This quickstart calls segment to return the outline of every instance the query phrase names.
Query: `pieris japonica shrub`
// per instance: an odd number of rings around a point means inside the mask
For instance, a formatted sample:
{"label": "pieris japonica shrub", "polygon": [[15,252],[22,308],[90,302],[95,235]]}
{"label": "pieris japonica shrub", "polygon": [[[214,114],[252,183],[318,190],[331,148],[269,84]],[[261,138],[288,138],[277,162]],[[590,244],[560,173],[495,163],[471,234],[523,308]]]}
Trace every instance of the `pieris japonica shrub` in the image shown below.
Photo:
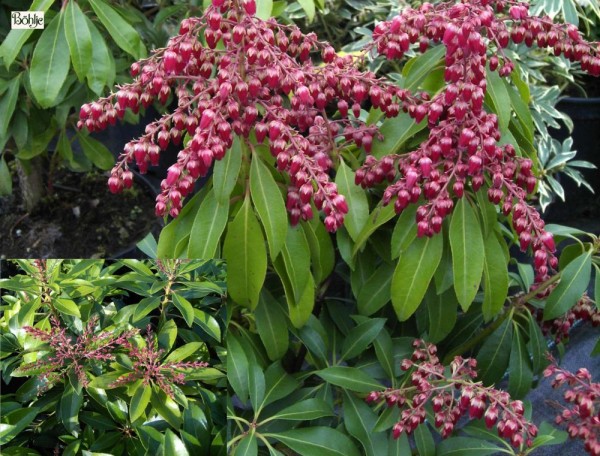
{"label": "pieris japonica shrub", "polygon": [[[446,438],[438,453],[485,446],[524,455],[543,445],[560,442],[560,434],[547,423],[534,423],[529,406],[521,401],[546,366],[546,340],[539,324],[569,317],[584,296],[598,260],[598,237],[544,222],[534,202],[540,167],[534,144],[535,127],[529,107],[530,92],[508,50],[516,46],[537,47],[578,62],[587,73],[600,76],[600,47],[584,40],[576,27],[530,15],[526,3],[490,0],[430,3],[405,10],[374,27],[372,39],[361,54],[342,54],[315,35],[270,18],[270,3],[251,0],[215,0],[200,17],[187,18],[167,45],[131,66],[132,82],[81,108],[79,126],[93,132],[154,102],[167,106],[163,116],[148,124],[144,135],[128,143],[107,181],[113,193],[131,187],[134,167],[145,173],[170,143],[182,148],[163,181],[155,214],[172,219],[158,238],[158,257],[224,257],[228,266],[228,290],[232,314],[227,340],[228,377],[233,393],[229,414],[233,429],[228,447],[237,454],[294,451],[300,454],[403,454],[415,446],[420,454],[433,454],[437,439]],[[402,77],[394,81],[365,69],[369,57],[378,56],[403,64]],[[557,244],[570,237],[579,240],[558,256]],[[193,194],[196,181],[202,176],[211,176],[199,192]],[[532,263],[519,263],[514,255],[521,249]],[[500,388],[495,386],[508,370],[508,381]],[[474,420],[461,431],[467,417]]]}
{"label": "pieris japonica shrub", "polygon": [[[127,260],[109,263],[99,260],[22,260],[15,264],[20,270],[8,273],[0,282],[3,291],[0,324],[2,392],[2,412],[0,438],[4,454],[94,454],[131,455],[158,454],[226,454],[226,420],[225,413],[226,381],[222,361],[225,324],[223,306],[225,269],[222,261],[158,260],[154,262]],[[5,260],[2,265],[4,271],[13,269]]]}

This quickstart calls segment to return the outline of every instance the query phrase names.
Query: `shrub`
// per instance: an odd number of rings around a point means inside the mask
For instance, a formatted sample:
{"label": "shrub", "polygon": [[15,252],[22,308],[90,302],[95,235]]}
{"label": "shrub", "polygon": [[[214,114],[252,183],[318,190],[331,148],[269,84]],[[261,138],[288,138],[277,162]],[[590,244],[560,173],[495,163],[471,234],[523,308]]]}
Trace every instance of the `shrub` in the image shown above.
{"label": "shrub", "polygon": [[22,272],[1,280],[3,311],[0,323],[2,349],[0,365],[4,386],[2,394],[2,427],[0,438],[4,454],[35,454],[155,454],[159,452],[185,454],[225,454],[225,376],[221,358],[224,324],[223,302],[225,269],[222,262],[169,260],[150,262],[127,260],[108,263],[98,260],[25,260],[17,262]]}

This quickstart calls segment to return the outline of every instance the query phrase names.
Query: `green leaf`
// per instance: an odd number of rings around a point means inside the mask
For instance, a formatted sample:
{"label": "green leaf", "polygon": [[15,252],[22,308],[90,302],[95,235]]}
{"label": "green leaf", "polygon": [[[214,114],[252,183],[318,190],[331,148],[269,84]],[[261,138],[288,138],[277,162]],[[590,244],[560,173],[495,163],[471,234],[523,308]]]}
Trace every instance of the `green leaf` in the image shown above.
{"label": "green leaf", "polygon": [[255,16],[263,20],[268,20],[271,16],[272,11],[273,7],[273,0],[257,0],[256,3],[257,10]]}
{"label": "green leaf", "polygon": [[215,318],[211,315],[199,309],[194,308],[194,323],[198,325],[209,335],[216,341],[221,341],[221,328],[219,324]]}
{"label": "green leaf", "polygon": [[490,385],[501,379],[508,366],[512,342],[513,325],[511,319],[507,318],[484,342],[477,356],[478,378],[482,380],[485,385]]}
{"label": "green leaf", "polygon": [[130,407],[129,406],[130,421],[133,422],[143,415],[147,406],[150,402],[152,391],[149,386],[140,385],[137,388],[131,400]]}
{"label": "green leaf", "polygon": [[177,429],[178,429],[181,424],[181,412],[177,403],[155,385],[152,388],[151,403],[154,410],[172,426]]}
{"label": "green leaf", "polygon": [[287,328],[287,323],[283,310],[274,302],[269,302],[267,294],[263,291],[261,294],[259,302],[254,313],[256,327],[259,335],[267,352],[269,359],[274,360],[280,359],[288,350],[289,338]]}
{"label": "green leaf", "polygon": [[458,303],[453,290],[447,290],[441,294],[436,294],[433,287],[430,286],[425,296],[425,303],[427,307],[429,326],[429,335],[428,340],[434,343],[439,343],[449,335],[456,324]]}
{"label": "green leaf", "polygon": [[263,401],[265,393],[265,377],[261,367],[255,363],[249,363],[248,368],[248,385],[250,402],[255,410],[258,408]]}
{"label": "green leaf", "polygon": [[321,399],[315,398],[311,398],[299,402],[280,410],[270,417],[270,419],[287,420],[294,420],[298,421],[311,420],[327,416],[333,416],[334,414],[330,405]]}
{"label": "green leaf", "polygon": [[407,113],[402,112],[396,117],[390,118],[386,118],[383,122],[379,130],[384,137],[384,141],[374,140],[372,147],[372,154],[375,158],[380,159],[386,155],[398,153],[407,140],[411,138],[419,132],[427,127],[427,122],[416,123],[412,117]]}
{"label": "green leaf", "polygon": [[299,387],[299,382],[285,371],[282,366],[279,360],[268,367],[265,371],[265,393],[263,401],[260,408],[264,407],[271,403],[288,396]]}
{"label": "green leaf", "polygon": [[315,16],[316,9],[315,6],[314,0],[297,0],[306,14],[306,16],[308,20],[308,22],[312,22]]}
{"label": "green leaf", "polygon": [[566,313],[568,309],[574,306],[581,297],[589,284],[591,273],[591,266],[592,248],[569,263],[561,273],[561,278],[559,283],[546,300],[544,311],[544,320],[550,320],[558,317]]}
{"label": "green leaf", "polygon": [[214,164],[213,179],[213,188],[216,199],[221,204],[229,206],[229,199],[238,178],[242,161],[242,146],[237,134],[234,138],[232,148],[227,152],[222,160],[218,161]]}
{"label": "green leaf", "polygon": [[230,331],[227,336],[227,372],[228,381],[242,403],[245,403],[248,399],[248,381],[249,363],[241,344],[237,337]]}
{"label": "green leaf", "polygon": [[52,302],[58,311],[64,314],[76,317],[81,319],[81,316],[79,308],[75,302],[69,299],[63,298],[57,298]]}
{"label": "green leaf", "polygon": [[2,423],[0,423],[0,445],[5,445],[22,432],[36,417],[40,409],[33,407],[29,408],[21,408],[2,415]]}
{"label": "green leaf", "polygon": [[65,9],[65,33],[70,52],[71,60],[79,81],[83,81],[86,75],[92,60],[92,40],[90,31],[88,27],[86,19],[77,2],[70,1]]}
{"label": "green leaf", "polygon": [[383,434],[373,432],[377,417],[371,408],[362,400],[358,399],[353,395],[344,390],[343,399],[343,413],[345,426],[349,433],[359,441],[363,447],[365,456],[377,456],[386,454],[388,449],[388,443]]}
{"label": "green leaf", "polygon": [[9,195],[12,193],[12,177],[10,171],[6,162],[3,154],[0,158],[0,196]]}
{"label": "green leaf", "polygon": [[101,96],[105,86],[112,86],[115,76],[115,66],[113,57],[106,44],[105,40],[90,19],[85,16],[86,22],[91,35],[92,43],[93,41],[91,60],[86,75],[87,82],[89,87],[96,95]]}
{"label": "green leaf", "polygon": [[256,456],[258,453],[258,446],[256,436],[254,432],[251,433],[239,441],[238,445],[235,448],[233,455],[236,456]]}
{"label": "green leaf", "polygon": [[333,366],[317,371],[314,373],[329,383],[355,392],[366,393],[377,390],[381,390],[383,386],[374,380],[367,374],[357,368],[353,367]]}
{"label": "green leaf", "polygon": [[548,350],[548,346],[535,317],[534,317],[528,309],[527,313],[528,321],[528,333],[529,337],[528,346],[532,356],[532,365],[534,373],[539,373],[546,367],[547,363],[545,356],[546,351]]}
{"label": "green leaf", "polygon": [[70,382],[66,382],[64,391],[60,402],[59,411],[59,416],[61,421],[67,430],[67,431],[76,436],[79,429],[79,421],[78,417],[80,409],[83,404],[83,395],[80,389],[79,392],[71,386]]}
{"label": "green leaf", "polygon": [[55,16],[48,26],[42,33],[33,52],[29,74],[31,91],[38,103],[44,108],[48,108],[53,106],[66,79],[70,68],[70,63],[69,50],[64,29],[63,13],[61,12]]}
{"label": "green leaf", "polygon": [[409,247],[416,237],[417,233],[417,224],[415,221],[417,206],[418,205],[414,204],[403,210],[398,218],[392,234],[391,245],[391,258],[393,259],[397,258]]}
{"label": "green leaf", "polygon": [[533,375],[530,363],[529,354],[523,337],[516,322],[512,322],[514,326],[509,365],[509,375],[508,390],[512,398],[517,399],[522,399],[531,388],[531,384],[533,380]]}
{"label": "green leaf", "polygon": [[484,299],[482,309],[485,321],[491,320],[501,310],[508,295],[508,287],[509,279],[506,258],[499,240],[494,233],[491,233],[484,241],[484,262],[483,277]]}
{"label": "green leaf", "polygon": [[532,447],[536,447],[544,445],[555,445],[564,443],[568,438],[568,432],[560,430],[556,428],[549,423],[544,421],[539,425],[539,429],[538,436],[534,439]]}
{"label": "green leaf", "polygon": [[244,203],[235,218],[229,225],[227,234],[224,242],[223,253],[228,265],[228,293],[235,302],[251,309],[255,308],[259,299],[259,295],[265,279],[267,266],[267,255],[265,243],[260,226],[252,209],[249,196],[246,196]]}
{"label": "green leaf", "polygon": [[374,341],[374,346],[377,359],[388,376],[393,379],[395,376],[395,366],[396,362],[394,358],[394,349],[392,340],[389,333],[386,331],[382,331]]}
{"label": "green leaf", "polygon": [[391,300],[391,286],[394,268],[396,267],[392,264],[384,263],[369,277],[364,285],[360,288],[357,299],[357,304],[358,312],[362,315],[369,316],[376,312]]}
{"label": "green leaf", "polygon": [[187,201],[178,217],[166,225],[161,231],[159,236],[157,253],[158,258],[177,258],[184,250],[178,249],[182,243],[187,246],[195,215],[198,211],[205,193],[201,191]]}
{"label": "green leaf", "polygon": [[176,293],[172,293],[172,301],[174,305],[180,312],[188,326],[191,327],[194,321],[194,309],[190,302],[182,296]]}
{"label": "green leaf", "polygon": [[431,48],[424,53],[413,58],[407,62],[403,69],[403,77],[404,75],[403,87],[408,90],[413,91],[419,88],[420,85],[425,79],[434,69],[436,67],[442,63],[442,59],[446,50],[444,46],[436,46]]}
{"label": "green leaf", "polygon": [[487,81],[487,89],[486,98],[489,96],[493,104],[494,111],[497,115],[499,128],[502,133],[507,130],[509,122],[511,118],[511,99],[502,78],[499,75],[497,71],[492,71],[488,68],[486,69]]}
{"label": "green leaf", "polygon": [[[0,59],[2,59],[7,70],[12,64],[26,42],[34,31],[34,29],[11,29],[5,37],[0,48]],[[47,11],[54,2],[54,0],[34,0],[31,5],[28,11]],[[0,117],[1,119],[6,119],[6,117]]]}
{"label": "green leaf", "polygon": [[333,270],[335,261],[335,254],[330,234],[326,230],[318,218],[310,221],[301,223],[309,246],[312,263],[312,269],[315,282],[319,284],[330,275]]}
{"label": "green leaf", "polygon": [[482,276],[484,265],[484,244],[480,225],[473,209],[465,198],[460,198],[454,211],[450,225],[449,235],[452,257],[455,290],[459,303],[464,311],[468,310],[477,293]]}
{"label": "green leaf", "polygon": [[364,246],[371,235],[380,227],[390,220],[396,215],[393,204],[389,204],[386,206],[379,205],[373,209],[369,216],[365,225],[359,235],[353,248],[352,255],[355,256]]}
{"label": "green leaf", "polygon": [[294,302],[299,302],[306,288],[310,274],[310,249],[302,228],[299,226],[291,227],[287,230],[287,235],[281,253],[289,281],[293,291],[293,296]]}
{"label": "green leaf", "polygon": [[136,306],[135,310],[133,314],[132,321],[134,323],[138,322],[147,315],[159,306],[161,301],[161,296],[153,296],[146,298],[142,299]]}
{"label": "green leaf", "polygon": [[350,438],[339,431],[328,427],[306,427],[308,428],[293,429],[275,434],[269,434],[269,436],[275,438],[294,451],[300,454],[305,455],[334,456],[360,456],[360,453]]}
{"label": "green leaf", "polygon": [[[6,137],[7,131],[16,106],[19,92],[21,76],[22,72],[17,75],[8,82],[6,91],[2,95],[0,99],[0,116],[3,120],[0,124],[0,140]],[[4,157],[2,154],[2,160],[4,163]]]}
{"label": "green leaf", "polygon": [[414,434],[416,445],[420,456],[433,456],[436,454],[435,449],[435,444],[431,432],[426,424],[421,424],[415,429]]}
{"label": "green leaf", "polygon": [[136,244],[136,247],[141,251],[149,258],[154,259],[158,259],[157,252],[157,243],[155,238],[152,232],[149,232],[141,241]]}
{"label": "green leaf", "polygon": [[137,60],[145,57],[146,53],[145,47],[141,40],[140,35],[119,13],[108,4],[102,0],[88,0],[95,13],[100,21],[108,31],[111,38],[121,49],[129,54]]}
{"label": "green leaf", "polygon": [[369,210],[368,203],[365,191],[354,183],[355,177],[355,173],[341,159],[337,172],[335,180],[339,193],[345,197],[349,210],[345,217],[344,225],[353,241],[357,239],[366,223],[369,216]]}
{"label": "green leaf", "polygon": [[391,294],[393,307],[400,321],[405,321],[414,313],[422,301],[430,282],[441,259],[443,248],[443,237],[439,234],[432,237],[422,237],[413,242],[407,250],[401,255],[394,273],[391,286]]}
{"label": "green leaf", "polygon": [[370,319],[359,324],[350,331],[345,337],[341,352],[340,361],[351,359],[363,353],[366,349],[380,333],[383,328],[385,323],[385,319],[376,318],[378,319]]}
{"label": "green leaf", "polygon": [[189,453],[185,445],[181,440],[174,432],[169,429],[166,429],[164,437],[163,456],[171,456],[175,455],[180,456],[189,456]]}
{"label": "green leaf", "polygon": [[99,141],[86,134],[77,131],[77,138],[83,149],[83,151],[87,158],[97,167],[103,170],[107,170],[112,168],[115,162],[115,159],[112,153]]}
{"label": "green leaf", "polygon": [[250,169],[250,191],[255,208],[264,228],[269,248],[270,255],[272,259],[276,258],[284,244],[288,228],[288,222],[284,200],[272,174],[266,165],[261,160],[257,154],[253,156]]}
{"label": "green leaf", "polygon": [[453,437],[443,440],[438,446],[436,456],[484,456],[494,454],[503,450],[503,448],[485,440],[469,437]]}
{"label": "green leaf", "polygon": [[176,363],[197,354],[201,349],[205,345],[204,342],[190,342],[178,348],[173,351],[164,359],[163,363]]}
{"label": "green leaf", "polygon": [[317,362],[320,361],[324,364],[327,364],[328,355],[327,352],[327,345],[324,338],[325,336],[314,327],[310,326],[310,320],[309,323],[301,328],[299,332],[299,338]]}
{"label": "green leaf", "polygon": [[229,211],[229,205],[219,203],[215,196],[214,190],[211,189],[203,199],[199,209],[196,213],[190,234],[190,238],[187,253],[187,258],[214,258],[220,243],[222,235],[227,223]]}

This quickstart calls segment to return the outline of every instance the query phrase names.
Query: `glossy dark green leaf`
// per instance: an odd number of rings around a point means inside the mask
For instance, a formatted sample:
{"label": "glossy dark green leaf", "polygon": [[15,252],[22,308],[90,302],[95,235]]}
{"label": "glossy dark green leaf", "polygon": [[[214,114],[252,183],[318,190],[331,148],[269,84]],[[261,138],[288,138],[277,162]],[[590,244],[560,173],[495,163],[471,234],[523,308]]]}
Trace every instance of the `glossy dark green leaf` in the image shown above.
{"label": "glossy dark green leaf", "polygon": [[391,292],[392,304],[400,321],[407,320],[416,310],[421,303],[428,287],[442,256],[443,244],[443,238],[440,234],[432,237],[421,237],[414,241],[400,257],[392,279]]}
{"label": "glossy dark green leaf", "polygon": [[151,394],[152,393],[151,388],[147,386],[141,385],[136,390],[131,400],[129,408],[130,419],[132,423],[133,422],[143,415],[147,406],[150,402]]}
{"label": "glossy dark green leaf", "polygon": [[470,437],[451,437],[451,438],[443,440],[437,448],[437,456],[484,456],[494,454],[501,451],[504,448],[487,441]]}
{"label": "glossy dark green leaf", "polygon": [[215,196],[214,190],[210,190],[203,199],[199,209],[196,213],[190,234],[190,238],[187,251],[187,258],[214,258],[220,243],[222,235],[227,223],[229,211],[229,205],[219,203]]}
{"label": "glossy dark green leaf", "polygon": [[105,40],[90,19],[85,17],[91,37],[93,43],[91,61],[86,73],[87,83],[90,89],[100,97],[103,93],[105,86],[112,86],[115,76],[115,66],[114,59],[106,44]]}
{"label": "glossy dark green leaf", "polygon": [[[0,140],[6,137],[7,131],[16,106],[19,92],[21,77],[21,73],[20,73],[8,82],[6,91],[2,95],[0,99],[0,118],[5,119],[0,124]],[[5,163],[4,159],[4,155],[1,156],[2,163]]]}
{"label": "glossy dark green leaf", "polygon": [[38,103],[44,108],[53,106],[66,79],[69,71],[70,65],[69,47],[65,36],[64,23],[64,16],[61,12],[55,16],[42,33],[33,52],[29,74],[31,91]]}
{"label": "glossy dark green leaf", "polygon": [[[2,43],[0,46],[0,59],[2,59],[7,70],[12,64],[26,42],[34,31],[31,27],[26,29],[11,29],[4,38]],[[34,0],[30,6],[29,11],[47,11],[54,2],[54,0]],[[0,118],[7,119],[4,117],[0,117]]]}
{"label": "glossy dark green leaf", "polygon": [[544,320],[548,320],[556,318],[566,313],[579,300],[589,284],[591,273],[591,266],[592,248],[569,263],[565,269],[561,273],[561,278],[559,283],[546,300],[546,304],[544,310]]}
{"label": "glossy dark green leaf", "polygon": [[539,426],[538,432],[538,436],[533,440],[533,447],[536,447],[544,445],[555,445],[564,443],[568,438],[568,434],[566,431],[560,430],[555,427],[551,424],[544,421]]}
{"label": "glossy dark green leaf", "polygon": [[405,78],[403,82],[403,86],[404,88],[412,91],[418,89],[421,83],[431,72],[434,68],[442,63],[442,59],[445,51],[444,47],[440,46],[436,46],[429,49],[424,53],[413,58],[407,62],[403,69],[403,75]]}
{"label": "glossy dark green leaf", "polygon": [[330,233],[327,232],[320,220],[314,219],[310,221],[302,223],[302,225],[310,250],[311,261],[313,276],[316,283],[319,284],[329,276],[333,270],[335,261],[335,253]]}
{"label": "glossy dark green leaf", "polygon": [[522,399],[531,388],[533,376],[529,354],[522,334],[516,322],[513,322],[514,327],[512,339],[512,345],[510,354],[508,391],[513,399]]}
{"label": "glossy dark green leaf", "polygon": [[83,393],[73,388],[70,383],[65,383],[65,389],[62,395],[59,408],[59,417],[64,426],[70,434],[75,434],[79,429],[79,421],[78,417],[80,409],[83,404]]}
{"label": "glossy dark green leaf", "polygon": [[529,340],[527,344],[532,356],[532,364],[533,372],[537,374],[541,372],[546,366],[548,362],[545,357],[545,353],[549,349],[545,338],[541,331],[540,327],[535,318],[530,312],[527,312],[528,322],[528,332]]}
{"label": "glossy dark green leaf", "polygon": [[249,395],[250,401],[254,408],[256,410],[260,405],[263,401],[265,394],[265,377],[261,367],[256,364],[251,362],[248,366],[248,383]]}
{"label": "glossy dark green leaf", "polygon": [[6,162],[3,155],[0,158],[0,196],[10,195],[12,192],[12,177],[10,171]]}
{"label": "glossy dark green leaf", "polygon": [[238,442],[233,453],[234,456],[256,456],[258,453],[258,448],[257,439],[255,434],[256,433],[252,432]]}
{"label": "glossy dark green leaf", "polygon": [[376,312],[391,300],[391,286],[393,274],[395,267],[393,264],[384,263],[371,275],[360,289],[357,299],[357,304],[358,312],[362,315],[369,316]]}
{"label": "glossy dark green leaf", "polygon": [[24,408],[12,411],[4,415],[3,413],[2,422],[0,425],[0,445],[5,445],[18,435],[34,420],[40,410],[34,406],[29,408]]}
{"label": "glossy dark green leaf", "polygon": [[395,376],[395,370],[394,349],[392,340],[389,333],[385,330],[380,332],[373,342],[377,359],[388,376],[393,379]]}
{"label": "glossy dark green leaf", "polygon": [[98,18],[110,34],[112,40],[123,50],[136,59],[145,58],[146,50],[139,34],[113,7],[102,0],[88,0]]}
{"label": "glossy dark green leaf", "polygon": [[109,417],[104,414],[97,412],[82,411],[79,415],[79,419],[86,424],[87,424],[98,430],[114,430],[118,428],[117,424]]}
{"label": "glossy dark green leaf", "polygon": [[250,190],[254,206],[264,228],[269,248],[270,255],[272,259],[276,258],[285,242],[288,229],[288,220],[284,200],[277,184],[271,172],[258,155],[253,155],[250,171]]}
{"label": "glossy dark green leaf", "polygon": [[153,296],[151,297],[143,298],[136,306],[133,316],[132,320],[134,323],[139,321],[155,309],[158,308],[161,302],[161,296]]}
{"label": "glossy dark green leaf", "polygon": [[151,403],[154,410],[172,426],[177,429],[178,429],[182,422],[181,411],[176,402],[163,391],[156,386],[152,387]]}
{"label": "glossy dark green leaf", "polygon": [[407,113],[402,112],[396,117],[390,118],[386,118],[383,122],[380,128],[380,132],[384,138],[383,142],[375,139],[372,146],[372,155],[380,160],[385,155],[398,153],[406,142],[420,131],[427,127],[427,122],[416,123],[414,119]]}
{"label": "glossy dark green leaf", "polygon": [[503,79],[499,75],[497,71],[491,71],[487,68],[486,72],[487,78],[487,91],[486,96],[490,98],[493,104],[494,110],[498,117],[498,125],[501,132],[507,130],[512,111],[511,108],[511,99],[504,84]]}
{"label": "glossy dark green leaf", "polygon": [[240,140],[236,135],[231,149],[227,151],[223,159],[216,162],[214,166],[213,177],[213,186],[215,197],[219,203],[228,206],[231,193],[237,181],[241,166],[242,160],[242,146]]}
{"label": "glossy dark green leaf", "polygon": [[282,246],[281,253],[289,281],[293,291],[293,298],[295,302],[299,302],[305,290],[309,280],[310,272],[310,249],[303,231],[299,226],[288,228],[284,246]]}
{"label": "glossy dark green leaf", "polygon": [[355,174],[342,160],[338,168],[335,181],[337,185],[339,193],[345,197],[349,210],[344,219],[344,224],[352,241],[357,239],[366,223],[369,216],[369,209],[366,194],[361,188],[354,183],[355,178]]}
{"label": "glossy dark green leaf", "polygon": [[336,366],[330,367],[314,372],[321,378],[331,384],[356,392],[366,393],[377,390],[380,390],[384,387],[361,370],[355,367]]}
{"label": "glossy dark green leaf", "polygon": [[253,310],[258,303],[260,291],[265,280],[267,265],[267,256],[265,243],[259,223],[252,209],[249,196],[247,196],[237,215],[229,225],[224,244],[223,253],[228,265],[228,293],[234,301]]}
{"label": "glossy dark green leaf", "polygon": [[396,215],[393,203],[386,206],[379,205],[373,209],[357,239],[352,254],[355,255],[361,250],[362,250],[370,236],[380,227],[390,220]]}
{"label": "glossy dark green leaf", "polygon": [[484,241],[484,262],[483,277],[484,299],[482,309],[485,321],[491,320],[502,308],[507,298],[509,281],[507,263],[500,242],[494,233],[491,233]]}
{"label": "glossy dark green leaf", "polygon": [[457,311],[458,303],[453,290],[448,290],[441,294],[436,294],[433,287],[430,287],[425,296],[425,302],[427,309],[429,324],[429,335],[428,340],[433,343],[437,343],[443,340],[450,334],[456,323],[457,317]]}
{"label": "glossy dark green leaf", "polygon": [[289,337],[287,327],[287,321],[284,313],[280,306],[271,300],[275,299],[263,291],[254,314],[257,330],[269,357],[273,361],[281,358],[288,350]]}
{"label": "glossy dark green leaf", "polygon": [[383,328],[386,320],[377,318],[379,319],[370,319],[359,324],[351,330],[346,336],[343,343],[341,352],[340,361],[354,358],[364,352],[367,348],[379,334]]}
{"label": "glossy dark green leaf", "polygon": [[181,440],[174,432],[167,428],[164,435],[163,456],[171,456],[175,455],[180,456],[188,456],[189,453],[185,445]]}
{"label": "glossy dark green leaf", "polygon": [[81,314],[79,308],[75,302],[69,299],[65,298],[57,298],[52,302],[58,311],[64,314],[77,317],[77,318],[81,318]]}
{"label": "glossy dark green leaf", "polygon": [[227,336],[227,365],[228,381],[240,400],[244,403],[248,400],[248,381],[249,363],[246,355],[238,338],[230,331]]}
{"label": "glossy dark green leaf", "polygon": [[321,361],[322,365],[327,364],[328,356],[328,347],[323,335],[318,331],[309,325],[304,325],[299,332],[299,337],[316,361]]}
{"label": "glossy dark green leaf", "polygon": [[180,294],[172,293],[172,300],[173,304],[179,311],[183,317],[188,326],[191,327],[194,321],[194,309],[190,302],[182,296]]}
{"label": "glossy dark green leaf", "polygon": [[174,350],[164,359],[164,363],[175,363],[180,362],[190,357],[195,357],[206,344],[203,342],[191,342],[181,346]]}
{"label": "glossy dark green leaf", "polygon": [[484,342],[477,356],[478,378],[482,380],[485,385],[490,385],[500,380],[508,367],[512,343],[513,327],[511,319],[507,318]]}
{"label": "glossy dark green leaf", "polygon": [[114,165],[115,159],[112,153],[99,141],[90,137],[89,135],[77,131],[77,138],[87,158],[97,167],[103,170],[111,169]]}
{"label": "glossy dark green leaf", "polygon": [[65,8],[65,33],[70,52],[71,60],[74,69],[78,77],[79,81],[83,81],[86,75],[92,59],[92,37],[84,15],[76,1],[70,1]]}
{"label": "glossy dark green leaf", "polygon": [[473,209],[466,198],[460,198],[452,215],[450,226],[449,237],[452,254],[455,291],[459,302],[464,311],[468,309],[473,301],[480,285],[484,266],[484,258],[485,252],[481,227]]}
{"label": "glossy dark green leaf", "polygon": [[343,399],[343,413],[345,426],[348,431],[362,446],[364,450],[363,454],[367,456],[375,456],[386,455],[388,448],[388,442],[383,433],[374,433],[373,429],[377,420],[377,416],[373,410],[366,404],[364,400],[359,399],[344,390]]}
{"label": "glossy dark green leaf", "polygon": [[310,398],[296,403],[276,412],[271,418],[281,420],[289,420],[300,421],[311,420],[327,416],[333,416],[334,412],[329,404],[321,399],[315,398]]}
{"label": "glossy dark green leaf", "polygon": [[217,320],[211,315],[199,309],[194,308],[194,323],[199,326],[210,336],[216,341],[221,341],[222,333],[221,328]]}
{"label": "glossy dark green leaf", "polygon": [[360,456],[360,452],[349,437],[337,430],[327,427],[308,427],[306,428],[294,429],[270,435],[297,453],[304,455],[335,456]]}
{"label": "glossy dark green leaf", "polygon": [[282,366],[280,361],[277,361],[269,366],[265,371],[265,393],[262,406],[263,407],[271,403],[288,396],[300,386],[299,382],[285,371]]}
{"label": "glossy dark green leaf", "polygon": [[388,456],[405,456],[411,454],[411,448],[407,436],[404,432],[398,439],[394,439],[391,433],[388,439]]}
{"label": "glossy dark green leaf", "polygon": [[414,432],[414,436],[417,448],[420,456],[433,456],[436,454],[435,449],[435,443],[432,435],[426,423],[420,425],[416,428]]}

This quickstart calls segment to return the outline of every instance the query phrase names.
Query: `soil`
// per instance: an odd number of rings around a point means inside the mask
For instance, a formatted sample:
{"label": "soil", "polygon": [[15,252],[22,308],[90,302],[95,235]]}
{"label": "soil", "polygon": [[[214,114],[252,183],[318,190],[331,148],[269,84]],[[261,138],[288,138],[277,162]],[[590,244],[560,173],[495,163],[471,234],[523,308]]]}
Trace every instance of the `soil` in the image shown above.
{"label": "soil", "polygon": [[16,181],[11,195],[0,198],[0,258],[102,258],[139,256],[135,252],[135,244],[144,238],[150,231],[157,237],[162,222],[154,215],[155,195],[154,190],[142,180],[136,178],[133,188],[116,195],[109,193],[107,186],[107,176],[103,174],[60,172],[55,178],[53,193],[45,198],[31,214],[25,211]]}

